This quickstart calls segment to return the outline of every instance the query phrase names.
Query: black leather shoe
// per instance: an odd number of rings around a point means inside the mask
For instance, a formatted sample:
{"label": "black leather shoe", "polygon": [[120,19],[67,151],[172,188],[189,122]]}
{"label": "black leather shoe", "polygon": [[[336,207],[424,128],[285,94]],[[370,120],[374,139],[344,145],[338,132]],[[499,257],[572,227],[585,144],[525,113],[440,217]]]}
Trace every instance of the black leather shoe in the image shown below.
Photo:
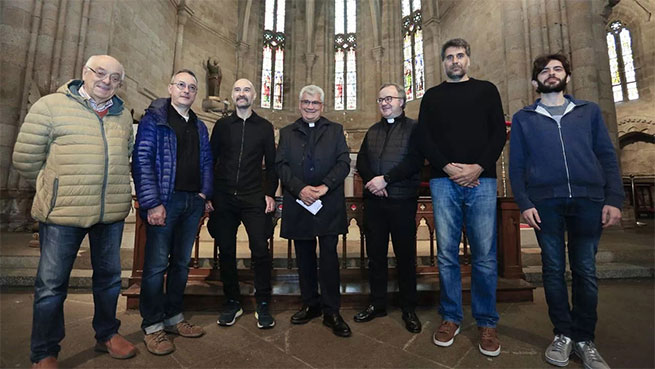
{"label": "black leather shoe", "polygon": [[366,309],[358,313],[353,317],[354,321],[359,323],[363,322],[367,322],[372,320],[377,317],[387,316],[387,313],[385,309],[379,309],[372,305],[369,305]]}
{"label": "black leather shoe", "polygon": [[408,331],[414,333],[420,333],[421,331],[421,323],[418,317],[414,311],[410,311],[408,312],[403,312],[402,314],[402,318],[405,323],[405,326]]}
{"label": "black leather shoe", "polygon": [[305,324],[315,318],[320,316],[322,312],[319,306],[313,306],[303,305],[299,311],[292,315],[290,320],[292,324]]}
{"label": "black leather shoe", "polygon": [[348,325],[338,313],[325,313],[323,319],[323,324],[331,328],[334,334],[341,337],[347,337],[351,336],[351,331]]}

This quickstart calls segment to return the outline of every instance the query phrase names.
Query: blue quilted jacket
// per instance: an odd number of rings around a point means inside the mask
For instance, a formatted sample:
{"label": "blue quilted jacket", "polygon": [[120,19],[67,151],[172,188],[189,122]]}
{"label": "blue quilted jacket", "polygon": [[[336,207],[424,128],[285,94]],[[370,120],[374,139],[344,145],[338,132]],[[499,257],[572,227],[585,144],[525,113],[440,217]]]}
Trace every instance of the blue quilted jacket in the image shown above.
{"label": "blue quilted jacket", "polygon": [[[152,102],[139,124],[134,148],[132,164],[132,173],[140,209],[144,212],[161,204],[166,205],[175,186],[177,147],[176,134],[167,121],[167,109],[171,102],[170,98],[161,98]],[[207,128],[201,120],[197,119],[200,147],[201,192],[209,199],[212,195],[213,185],[213,164]]]}

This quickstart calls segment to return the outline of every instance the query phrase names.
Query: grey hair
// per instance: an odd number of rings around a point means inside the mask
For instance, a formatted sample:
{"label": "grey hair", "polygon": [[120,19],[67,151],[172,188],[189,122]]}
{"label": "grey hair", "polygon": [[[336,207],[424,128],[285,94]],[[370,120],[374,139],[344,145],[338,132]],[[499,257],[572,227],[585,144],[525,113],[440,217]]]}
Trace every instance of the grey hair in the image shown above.
{"label": "grey hair", "polygon": [[325,95],[324,91],[321,87],[314,85],[305,85],[300,91],[299,96],[299,100],[301,100],[303,95],[305,94],[314,95],[319,95],[320,97],[321,103],[324,103],[324,95]]}
{"label": "grey hair", "polygon": [[445,53],[447,48],[451,47],[464,48],[465,50],[466,55],[470,57],[471,53],[470,44],[465,40],[461,38],[456,38],[454,39],[448,40],[447,42],[443,44],[441,51],[441,60],[444,61],[445,59]]}
{"label": "grey hair", "polygon": [[197,84],[198,80],[194,72],[188,69],[181,69],[173,74],[171,78],[171,82],[169,83],[174,83],[175,77],[176,76],[180,74],[185,73],[191,75],[195,80]]}
{"label": "grey hair", "polygon": [[87,60],[84,66],[87,68],[92,64],[97,57],[109,57],[117,61],[120,65],[122,70],[121,73],[121,81],[123,81],[125,76],[125,73],[123,65],[115,58],[109,55],[91,55]]}
{"label": "grey hair", "polygon": [[403,87],[398,84],[394,83],[385,83],[379,88],[378,92],[387,87],[389,87],[394,86],[397,91],[400,98],[402,98],[403,102],[402,104],[402,108],[405,108],[406,104],[407,96],[406,98],[406,93]]}

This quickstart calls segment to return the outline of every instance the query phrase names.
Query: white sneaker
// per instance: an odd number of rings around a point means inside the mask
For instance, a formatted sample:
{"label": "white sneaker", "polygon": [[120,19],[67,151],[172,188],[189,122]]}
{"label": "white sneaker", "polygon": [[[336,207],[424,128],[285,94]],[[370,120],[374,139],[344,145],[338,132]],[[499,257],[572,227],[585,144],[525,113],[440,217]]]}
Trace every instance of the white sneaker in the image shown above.
{"label": "white sneaker", "polygon": [[569,362],[569,358],[573,349],[573,343],[571,339],[564,335],[560,334],[555,336],[554,340],[552,342],[546,349],[545,354],[545,358],[548,363],[557,366],[562,367],[567,366]]}
{"label": "white sneaker", "polygon": [[580,357],[586,369],[610,369],[609,365],[605,362],[599,353],[597,349],[592,341],[576,342],[574,346],[574,351],[576,355]]}

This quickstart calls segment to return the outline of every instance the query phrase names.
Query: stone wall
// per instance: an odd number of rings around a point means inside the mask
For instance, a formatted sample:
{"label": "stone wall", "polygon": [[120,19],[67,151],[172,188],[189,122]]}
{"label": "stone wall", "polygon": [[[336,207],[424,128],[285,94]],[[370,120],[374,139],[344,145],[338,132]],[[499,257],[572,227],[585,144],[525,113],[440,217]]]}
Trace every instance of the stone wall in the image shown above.
{"label": "stone wall", "polygon": [[[638,3],[634,1],[621,1],[614,9],[607,21],[607,25],[619,19],[631,32],[633,54],[636,72],[639,99],[635,100],[616,103],[619,141],[627,135],[637,132],[644,133],[652,136],[655,135],[655,36],[655,23],[652,19],[655,8],[653,2]],[[621,158],[621,163],[624,175],[655,176],[655,144],[644,142],[636,142],[622,147]]]}
{"label": "stone wall", "polygon": [[[4,227],[11,218],[16,224],[25,223],[33,190],[23,183],[10,166],[12,151],[18,129],[29,106],[40,96],[51,92],[70,78],[79,78],[86,59],[91,55],[108,53],[118,58],[126,68],[126,80],[119,93],[139,119],[153,98],[166,96],[169,77],[175,69],[190,68],[198,74],[200,91],[193,107],[211,128],[218,114],[202,112],[202,101],[207,95],[206,62],[209,57],[217,58],[222,69],[221,98],[229,98],[233,82],[238,78],[250,78],[259,92],[261,86],[262,40],[264,0],[147,0],[133,1],[111,0],[5,0],[0,3],[2,18],[0,22],[0,76],[3,81],[0,88],[0,224]],[[612,9],[606,0],[422,0],[426,88],[443,81],[440,53],[441,44],[452,37],[465,37],[472,45],[470,76],[490,80],[498,86],[507,118],[520,108],[533,102],[536,96],[530,85],[531,63],[535,56],[549,52],[563,52],[571,57],[574,77],[568,89],[577,97],[599,102],[614,141],[619,133],[642,132],[653,133],[655,38],[646,36],[655,33],[650,15],[652,4],[623,1]],[[357,152],[367,128],[380,118],[374,98],[381,82],[402,82],[402,35],[400,2],[396,0],[362,0],[358,2],[358,109],[353,111],[334,111],[333,1],[328,0],[286,0],[286,34],[284,108],[280,110],[260,109],[257,96],[256,110],[279,128],[298,118],[298,92],[304,84],[315,83],[326,91],[326,117],[344,124],[351,150]],[[640,100],[613,106],[604,33],[607,23],[619,18],[632,28],[640,96]],[[630,173],[653,173],[652,158],[647,161],[627,158],[650,158],[650,145],[627,146],[623,166]],[[417,117],[421,100],[408,102],[406,111],[409,116]],[[511,193],[505,184],[499,184],[500,194]],[[500,160],[497,170],[501,178],[504,168]]]}

